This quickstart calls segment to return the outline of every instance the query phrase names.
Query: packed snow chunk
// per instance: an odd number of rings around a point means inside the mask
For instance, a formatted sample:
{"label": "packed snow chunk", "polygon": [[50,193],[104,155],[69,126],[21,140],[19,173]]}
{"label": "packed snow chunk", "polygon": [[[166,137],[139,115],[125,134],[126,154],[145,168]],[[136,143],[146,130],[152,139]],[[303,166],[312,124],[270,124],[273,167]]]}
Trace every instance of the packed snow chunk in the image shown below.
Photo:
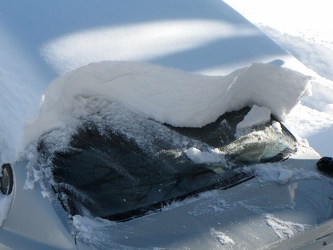
{"label": "packed snow chunk", "polygon": [[224,155],[220,150],[216,148],[216,149],[209,148],[208,151],[201,151],[201,150],[194,147],[192,147],[185,151],[185,153],[188,158],[197,163],[214,163],[224,161]]}
{"label": "packed snow chunk", "polygon": [[290,238],[299,232],[303,232],[305,230],[311,228],[309,227],[311,226],[302,224],[286,221],[284,221],[275,217],[274,215],[270,214],[266,214],[264,217],[266,222],[268,226],[272,228],[279,238],[283,238],[287,237]]}
{"label": "packed snow chunk", "polygon": [[281,133],[282,133],[282,128],[281,123],[277,121],[273,121],[272,123],[272,127],[276,132]]}
{"label": "packed snow chunk", "polygon": [[256,126],[264,124],[270,121],[271,115],[271,110],[265,107],[260,107],[256,105],[253,105],[253,106],[240,123],[238,123],[236,127],[235,138],[239,138],[250,133],[253,127]]}
{"label": "packed snow chunk", "polygon": [[120,103],[136,113],[159,122],[182,127],[200,127],[212,122],[225,112],[237,110],[247,106],[263,106],[269,109],[278,117],[283,119],[298,102],[301,97],[306,94],[309,86],[309,77],[295,71],[269,64],[256,63],[246,68],[239,69],[226,76],[210,76],[195,74],[149,64],[133,62],[106,61],[87,65],[69,73],[57,79],[53,82],[44,96],[39,118],[37,122],[39,135],[33,129],[27,131],[27,135],[33,136],[40,136],[40,134],[56,127],[66,126],[71,115],[76,109],[72,106],[76,99],[81,97],[97,96],[105,98],[109,101]]}
{"label": "packed snow chunk", "polygon": [[231,238],[224,233],[220,231],[218,231],[213,228],[211,228],[210,232],[212,236],[216,238],[218,242],[222,245],[234,245],[235,243],[232,238]]}
{"label": "packed snow chunk", "polygon": [[252,127],[256,125],[264,124],[265,123],[270,121],[271,112],[268,108],[264,107],[260,107],[256,105],[253,105],[253,107],[251,109],[240,123],[237,124],[236,129],[242,129]]}
{"label": "packed snow chunk", "polygon": [[303,169],[292,170],[284,167],[281,163],[268,163],[262,164],[254,165],[245,170],[253,172],[261,183],[270,182],[274,182],[282,184],[285,184],[293,181],[309,179],[320,179],[324,177],[321,174],[315,171],[311,171]]}

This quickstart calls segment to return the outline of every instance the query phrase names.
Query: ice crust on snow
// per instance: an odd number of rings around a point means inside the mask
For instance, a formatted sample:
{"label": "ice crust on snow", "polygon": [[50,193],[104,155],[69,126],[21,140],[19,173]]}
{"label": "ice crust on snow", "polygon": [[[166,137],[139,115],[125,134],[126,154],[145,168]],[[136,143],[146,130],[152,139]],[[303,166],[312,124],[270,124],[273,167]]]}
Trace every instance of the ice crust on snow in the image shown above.
{"label": "ice crust on snow", "polygon": [[258,105],[270,109],[272,113],[282,120],[298,102],[301,97],[309,93],[309,77],[292,70],[275,66],[270,64],[255,63],[248,67],[237,70],[227,76],[208,76],[184,72],[177,70],[144,63],[107,61],[87,65],[69,73],[55,80],[44,95],[39,117],[34,123],[38,123],[38,130],[33,130],[35,126],[31,125],[26,134],[30,136],[27,140],[36,139],[42,134],[55,128],[66,126],[71,112],[75,112],[73,104],[78,97],[97,96],[102,97],[112,102],[120,103],[135,113],[162,123],[183,127],[200,127],[214,121],[221,115],[226,112],[240,109],[246,106]]}

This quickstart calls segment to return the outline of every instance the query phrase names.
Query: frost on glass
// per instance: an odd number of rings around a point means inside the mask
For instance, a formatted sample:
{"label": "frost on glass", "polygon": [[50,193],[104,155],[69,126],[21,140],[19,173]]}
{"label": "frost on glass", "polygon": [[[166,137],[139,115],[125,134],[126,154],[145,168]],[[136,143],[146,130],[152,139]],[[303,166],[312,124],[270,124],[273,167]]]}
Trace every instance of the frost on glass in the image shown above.
{"label": "frost on glass", "polygon": [[38,157],[29,157],[27,187],[32,188],[37,181],[46,179],[67,210],[72,214],[88,214],[113,220],[125,220],[155,210],[162,205],[208,190],[219,188],[228,188],[252,176],[241,172],[241,166],[254,163],[281,160],[294,150],[293,139],[278,122],[271,123],[271,113],[282,120],[302,96],[308,94],[309,78],[297,72],[270,64],[255,63],[245,68],[239,69],[225,76],[205,76],[162,67],[155,65],[131,62],[101,62],[91,64],[68,73],[53,82],[45,94],[38,118],[28,127],[25,140],[35,145],[36,151],[31,151],[29,155]]}
{"label": "frost on glass", "polygon": [[95,98],[85,98],[85,110],[89,112],[77,119],[76,129],[57,129],[45,134],[40,138],[38,147],[39,163],[46,168],[51,168],[50,183],[67,210],[72,214],[91,215],[118,221],[125,220],[154,211],[164,205],[205,191],[217,188],[227,188],[251,177],[240,170],[242,166],[253,163],[280,160],[287,156],[295,147],[293,139],[276,121],[266,123],[244,129],[236,133],[236,127],[248,112],[249,108],[224,114],[216,121],[201,128],[187,128],[175,127],[157,122],[134,113],[120,104],[100,100]]}

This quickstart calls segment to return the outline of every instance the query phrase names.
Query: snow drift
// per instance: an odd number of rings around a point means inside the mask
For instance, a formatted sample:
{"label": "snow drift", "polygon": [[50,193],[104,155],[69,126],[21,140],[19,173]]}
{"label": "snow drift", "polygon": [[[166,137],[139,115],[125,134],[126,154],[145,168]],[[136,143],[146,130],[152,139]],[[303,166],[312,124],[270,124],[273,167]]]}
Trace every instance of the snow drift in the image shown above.
{"label": "snow drift", "polygon": [[30,126],[27,133],[30,136],[38,136],[45,132],[66,124],[75,111],[72,107],[75,99],[80,96],[98,96],[122,104],[134,112],[162,123],[166,123],[174,126],[191,127],[200,127],[214,121],[221,115],[226,112],[240,109],[246,106],[258,105],[266,107],[271,110],[273,114],[283,120],[290,111],[303,95],[309,93],[309,77],[292,70],[268,64],[256,63],[248,67],[237,70],[227,76],[208,76],[188,73],[173,69],[143,63],[107,61],[87,65],[69,73],[57,79],[52,83],[44,96],[39,118],[35,121],[38,125],[38,131],[34,131],[34,125]]}

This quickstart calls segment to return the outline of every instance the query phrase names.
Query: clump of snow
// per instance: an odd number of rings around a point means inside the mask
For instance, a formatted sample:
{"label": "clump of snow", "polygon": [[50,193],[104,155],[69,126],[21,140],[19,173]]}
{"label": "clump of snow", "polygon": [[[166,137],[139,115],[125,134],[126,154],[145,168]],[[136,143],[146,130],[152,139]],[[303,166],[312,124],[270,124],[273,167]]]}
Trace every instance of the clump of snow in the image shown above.
{"label": "clump of snow", "polygon": [[[73,110],[73,103],[79,98],[83,99],[88,96],[99,96],[113,102],[121,103],[134,112],[162,123],[167,123],[174,126],[200,127],[214,121],[225,112],[239,109],[243,107],[256,105],[268,107],[277,117],[283,119],[298,102],[301,97],[309,93],[309,77],[295,71],[269,64],[256,63],[246,68],[239,69],[226,76],[207,76],[189,73],[148,64],[131,62],[118,62],[110,61],[90,64],[69,73],[53,82],[44,97],[39,118],[31,125],[26,134],[33,139],[37,138],[44,133],[58,127],[66,127],[69,110]],[[34,128],[34,124],[38,124],[38,130]]]}
{"label": "clump of snow", "polygon": [[282,128],[281,123],[277,122],[278,121],[273,121],[271,127],[272,125],[272,127],[276,132],[281,133],[282,133]]}
{"label": "clump of snow", "polygon": [[303,232],[305,230],[310,228],[310,226],[308,225],[301,224],[288,221],[284,221],[275,217],[274,215],[270,214],[265,214],[264,218],[268,226],[272,228],[279,238],[283,238],[287,237],[290,238],[299,232]]}
{"label": "clump of snow", "polygon": [[309,225],[297,223],[289,221],[285,221],[281,219],[275,217],[273,214],[265,212],[261,207],[246,204],[242,201],[238,201],[237,204],[253,212],[253,213],[261,215],[265,221],[267,225],[268,226],[273,229],[276,234],[277,234],[279,238],[283,238],[287,237],[290,238],[299,232],[303,232],[305,230],[310,228],[311,226]]}
{"label": "clump of snow", "polygon": [[232,238],[231,238],[224,233],[220,231],[218,231],[213,228],[211,228],[210,232],[212,236],[216,238],[218,242],[222,245],[234,245],[235,243]]}
{"label": "clump of snow", "polygon": [[317,172],[301,169],[292,170],[285,167],[280,163],[268,163],[266,164],[260,164],[245,168],[246,171],[253,171],[256,176],[257,178],[258,176],[259,181],[263,183],[266,182],[276,182],[282,184],[288,183],[288,182],[297,180],[310,179],[320,179],[324,177]]}
{"label": "clump of snow", "polygon": [[273,166],[277,168],[272,168],[272,166],[270,166],[264,165],[266,166],[262,166],[262,168],[256,168],[255,171],[256,176],[260,178],[259,179],[261,182],[272,181],[280,183],[285,183],[289,182],[292,178],[294,173],[292,170],[283,168],[278,166]]}
{"label": "clump of snow", "polygon": [[242,129],[255,126],[256,125],[264,124],[265,123],[269,121],[270,121],[271,112],[268,108],[264,107],[260,107],[256,105],[253,105],[253,106],[251,109],[240,123],[237,124],[236,129]]}
{"label": "clump of snow", "polygon": [[201,151],[201,150],[194,147],[192,147],[185,151],[185,153],[189,159],[190,158],[193,161],[199,163],[212,163],[224,161],[224,153],[222,152],[217,148],[208,148],[208,151]]}
{"label": "clump of snow", "polygon": [[270,121],[271,115],[271,110],[265,107],[260,107],[256,105],[253,105],[253,106],[240,123],[238,123],[236,127],[235,138],[239,138],[252,132],[252,128],[255,126],[261,125],[266,123]]}

